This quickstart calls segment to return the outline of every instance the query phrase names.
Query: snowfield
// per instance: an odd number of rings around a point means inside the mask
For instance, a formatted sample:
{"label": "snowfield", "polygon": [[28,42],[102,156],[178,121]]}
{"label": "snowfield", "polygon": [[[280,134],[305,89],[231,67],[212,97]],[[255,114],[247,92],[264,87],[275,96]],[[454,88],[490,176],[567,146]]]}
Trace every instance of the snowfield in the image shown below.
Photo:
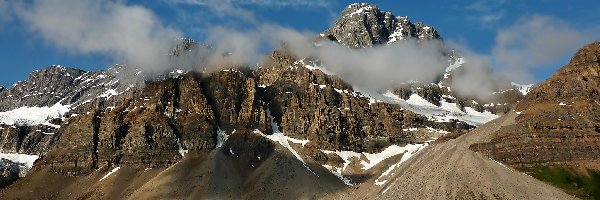
{"label": "snowfield", "polygon": [[22,126],[26,125],[28,126],[44,124],[49,124],[48,121],[52,119],[60,118],[71,109],[69,105],[61,105],[59,102],[51,107],[23,107],[19,108],[9,111],[4,112],[0,112],[0,123],[10,125],[17,125]]}
{"label": "snowfield", "polygon": [[0,158],[2,159],[6,159],[17,163],[21,163],[25,165],[28,169],[32,168],[34,163],[39,157],[38,155],[19,154],[17,153],[0,153]]}

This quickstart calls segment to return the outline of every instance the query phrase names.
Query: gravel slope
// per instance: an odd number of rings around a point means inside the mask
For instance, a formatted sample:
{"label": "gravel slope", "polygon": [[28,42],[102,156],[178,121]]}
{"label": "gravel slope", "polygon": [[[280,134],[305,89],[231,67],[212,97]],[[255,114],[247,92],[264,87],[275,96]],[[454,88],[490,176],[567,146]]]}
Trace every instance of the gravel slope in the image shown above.
{"label": "gravel slope", "polygon": [[386,183],[381,186],[374,185],[372,181],[362,184],[354,193],[364,199],[500,199],[575,199],[560,190],[515,170],[506,167],[499,163],[472,151],[468,148],[472,143],[489,141],[492,135],[502,126],[514,123],[515,113],[510,113],[461,136],[444,143],[431,146],[404,163],[391,172]]}

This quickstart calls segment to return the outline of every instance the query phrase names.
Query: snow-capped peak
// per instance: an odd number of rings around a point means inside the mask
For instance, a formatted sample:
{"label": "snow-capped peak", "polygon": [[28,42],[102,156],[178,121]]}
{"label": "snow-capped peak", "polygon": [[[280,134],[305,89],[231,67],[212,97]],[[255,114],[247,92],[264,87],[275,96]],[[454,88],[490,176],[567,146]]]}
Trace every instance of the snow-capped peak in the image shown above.
{"label": "snow-capped peak", "polygon": [[520,84],[513,82],[511,82],[512,86],[516,87],[523,95],[527,95],[528,93],[534,85],[535,84]]}

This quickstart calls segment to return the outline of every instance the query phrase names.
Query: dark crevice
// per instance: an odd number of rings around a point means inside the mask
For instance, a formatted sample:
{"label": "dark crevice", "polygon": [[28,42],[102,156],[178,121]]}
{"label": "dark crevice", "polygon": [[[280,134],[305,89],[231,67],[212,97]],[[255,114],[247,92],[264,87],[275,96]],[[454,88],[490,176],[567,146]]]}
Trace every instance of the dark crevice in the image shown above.
{"label": "dark crevice", "polygon": [[221,116],[219,106],[218,108],[216,100],[214,97],[214,92],[211,88],[210,85],[210,75],[206,77],[199,77],[198,82],[200,88],[201,88],[202,92],[206,99],[208,104],[210,107],[214,115],[216,125],[219,127],[222,127]]}
{"label": "dark crevice", "polygon": [[25,125],[21,126],[17,126],[18,133],[17,144],[19,148],[18,150],[21,150],[20,147],[23,146],[23,141],[24,143],[25,138],[28,134],[30,131],[30,127]]}
{"label": "dark crevice", "polygon": [[129,125],[125,124],[121,124],[117,129],[116,131],[114,144],[115,149],[120,149],[122,148],[123,140],[126,136],[129,130]]}
{"label": "dark crevice", "polygon": [[175,117],[168,120],[168,124],[171,130],[172,130],[176,140],[180,142],[179,143],[184,149],[187,147],[184,147],[183,142],[182,136],[177,125],[176,118],[178,114],[176,110],[179,109],[180,105],[180,89],[181,79],[177,78],[173,79],[173,83],[171,91],[171,101],[173,105],[173,116],[176,116]]}
{"label": "dark crevice", "polygon": [[[173,105],[174,109],[174,113],[176,108],[177,109],[178,109],[180,105],[179,101],[180,95],[180,85],[181,80],[177,78],[173,80],[172,90],[172,94],[171,101]],[[173,114],[176,115],[176,113]]]}
{"label": "dark crevice", "polygon": [[[281,93],[278,88],[272,87],[267,87],[262,96],[262,101],[267,103],[266,104],[265,109],[268,109],[275,123],[277,123],[281,128],[281,124],[283,115],[283,108],[284,106],[281,99],[280,99],[276,97],[280,97],[276,94]],[[275,85],[281,85],[276,82]]]}
{"label": "dark crevice", "polygon": [[[183,149],[187,149],[184,145],[183,140],[181,138],[181,132],[180,134],[179,130],[175,124],[171,120],[168,124],[170,128],[173,132],[174,136],[175,134],[175,139],[179,141],[179,143]],[[176,145],[176,150],[180,150],[179,149]]]}
{"label": "dark crevice", "polygon": [[156,146],[156,141],[152,138],[154,138],[154,131],[152,127],[150,125],[146,124],[144,126],[144,131],[145,143],[150,146],[147,147],[151,150],[155,150]]}
{"label": "dark crevice", "polygon": [[99,137],[100,123],[101,125],[100,111],[96,111],[93,116],[92,120],[93,132],[92,140],[93,144],[92,153],[93,157],[92,166],[90,167],[94,168],[94,169],[98,167],[98,151]]}

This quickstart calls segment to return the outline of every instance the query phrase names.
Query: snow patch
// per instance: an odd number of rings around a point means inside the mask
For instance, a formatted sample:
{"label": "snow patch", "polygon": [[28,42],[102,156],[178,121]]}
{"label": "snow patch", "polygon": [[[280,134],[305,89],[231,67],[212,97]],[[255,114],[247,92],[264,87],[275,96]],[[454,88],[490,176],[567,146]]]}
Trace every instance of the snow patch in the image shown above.
{"label": "snow patch", "polygon": [[116,172],[121,168],[119,167],[117,167],[113,169],[100,179],[99,182],[110,176],[112,174]]}
{"label": "snow patch", "polygon": [[284,147],[290,151],[298,160],[302,162],[303,166],[308,170],[314,174],[315,174],[308,166],[306,163],[296,150],[292,148],[289,142],[301,144],[303,148],[309,141],[310,140],[301,140],[289,137],[284,135],[279,129],[279,127],[274,120],[274,118],[271,114],[269,109],[266,110],[266,111],[271,120],[271,126],[273,131],[273,135],[267,135],[263,134],[260,130],[256,129],[253,132],[261,135],[275,142],[277,142]]}
{"label": "snow patch", "polygon": [[[217,143],[216,147],[219,148],[221,147],[228,138],[229,135],[225,134],[225,132],[219,127],[218,126],[217,135]],[[235,133],[235,129],[232,133],[232,135],[234,131]]]}
{"label": "snow patch", "polygon": [[[447,67],[445,71],[447,72],[445,73],[448,73],[455,69],[459,68],[460,67],[465,63],[466,59],[465,59],[461,57],[457,58],[456,59],[452,64]],[[446,76],[445,77],[446,79]]]}
{"label": "snow patch", "polygon": [[423,144],[410,144],[406,146],[399,150],[403,151],[403,154],[399,162],[396,163],[392,165],[385,171],[375,180],[375,184],[379,186],[383,186],[387,181],[388,180],[380,180],[389,175],[394,175],[391,172],[401,165],[404,162],[413,156],[421,150],[428,146],[428,142]]}
{"label": "snow patch", "polygon": [[188,154],[188,150],[184,150],[179,138],[177,138],[176,142],[178,146],[178,151],[181,156],[184,157],[187,152]]}
{"label": "snow patch", "polygon": [[342,175],[343,169],[338,167],[331,166],[329,165],[323,164],[322,166],[328,170],[335,176],[342,181],[348,186],[354,186],[354,185],[350,179]]}
{"label": "snow patch", "polygon": [[336,74],[324,68],[316,65],[314,62],[308,63],[307,63],[303,60],[301,60],[294,63],[295,64],[301,64],[306,68],[312,71],[313,70],[318,70],[328,75],[334,75]]}
{"label": "snow patch", "polygon": [[527,84],[527,85],[515,83],[513,82],[511,82],[511,85],[517,88],[523,95],[527,95],[529,91],[530,91],[534,84]]}
{"label": "snow patch", "polygon": [[50,123],[47,121],[58,118],[62,118],[70,109],[70,105],[61,105],[59,102],[51,107],[23,107],[19,108],[9,111],[4,112],[0,112],[0,123],[11,125],[25,125],[29,126],[42,124],[54,127],[61,127]]}
{"label": "snow patch", "polygon": [[9,160],[13,162],[24,164],[28,169],[32,168],[34,163],[39,157],[38,155],[33,155],[14,153],[0,153],[0,158]]}
{"label": "snow patch", "polygon": [[114,89],[110,89],[108,90],[98,97],[103,98],[109,99],[113,96],[116,96],[120,93],[116,93],[118,92]]}
{"label": "snow patch", "polygon": [[512,169],[501,163],[493,159],[489,158],[489,159],[498,164],[509,170],[510,172],[514,172]]}

